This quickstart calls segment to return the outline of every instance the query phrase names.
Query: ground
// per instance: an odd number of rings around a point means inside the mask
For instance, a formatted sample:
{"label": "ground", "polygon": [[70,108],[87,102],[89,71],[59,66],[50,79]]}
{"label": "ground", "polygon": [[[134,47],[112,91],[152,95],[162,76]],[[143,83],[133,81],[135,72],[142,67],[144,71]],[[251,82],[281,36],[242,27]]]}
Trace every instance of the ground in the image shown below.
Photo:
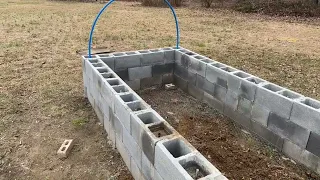
{"label": "ground", "polygon": [[[57,2],[42,0],[1,0],[0,6],[0,179],[130,179],[130,175],[118,153],[109,146],[104,132],[87,100],[83,98],[83,87],[80,56],[75,52],[86,49],[91,25],[94,18],[103,5],[90,3]],[[249,14],[242,14],[225,10],[207,10],[196,8],[181,7],[177,9],[181,30],[181,46],[243,70],[316,99],[320,99],[320,80],[319,76],[320,64],[320,23],[319,19],[279,18]],[[115,2],[101,18],[95,31],[93,43],[95,47],[105,47],[113,51],[120,51],[171,46],[175,45],[175,30],[173,18],[168,8],[148,8],[140,6],[139,3]],[[70,156],[64,160],[58,160],[56,153],[63,140],[68,138],[76,139],[76,144]],[[297,174],[302,178],[307,177]],[[201,146],[196,145],[201,150]]]}

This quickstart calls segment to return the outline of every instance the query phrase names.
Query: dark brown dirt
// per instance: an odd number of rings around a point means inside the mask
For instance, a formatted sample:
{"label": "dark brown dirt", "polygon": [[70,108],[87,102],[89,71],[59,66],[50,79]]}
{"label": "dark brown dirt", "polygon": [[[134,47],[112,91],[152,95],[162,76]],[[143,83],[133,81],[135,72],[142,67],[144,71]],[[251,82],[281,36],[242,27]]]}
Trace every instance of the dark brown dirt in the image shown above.
{"label": "dark brown dirt", "polygon": [[273,180],[286,179],[320,179],[312,172],[297,164],[261,141],[235,124],[228,118],[220,114],[215,110],[189,96],[180,90],[167,91],[160,89],[150,89],[139,92],[141,97],[157,111],[164,118],[182,135],[194,146],[229,179],[269,179]]}

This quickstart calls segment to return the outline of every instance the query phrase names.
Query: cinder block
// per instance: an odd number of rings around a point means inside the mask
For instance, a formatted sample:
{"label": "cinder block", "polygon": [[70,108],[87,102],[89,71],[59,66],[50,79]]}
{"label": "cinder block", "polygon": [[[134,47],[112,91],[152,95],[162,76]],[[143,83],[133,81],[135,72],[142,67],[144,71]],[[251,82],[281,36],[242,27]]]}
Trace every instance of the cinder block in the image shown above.
{"label": "cinder block", "polygon": [[109,57],[101,57],[100,59],[109,67],[113,70],[115,69],[115,61],[113,55],[109,55]]}
{"label": "cinder block", "polygon": [[165,138],[169,138],[176,135],[178,133],[166,122],[165,122],[163,118],[153,110],[148,110],[146,111],[141,112],[134,114],[132,114],[131,125],[131,134],[132,136],[141,148],[142,152],[146,155],[150,162],[154,163],[154,148],[156,143],[160,140]]}
{"label": "cinder block", "polygon": [[190,84],[194,86],[196,86],[197,74],[190,71],[188,71],[188,79],[187,77],[188,84]]}
{"label": "cinder block", "polygon": [[116,71],[130,68],[135,67],[139,67],[141,63],[140,64],[140,60],[142,56],[141,54],[127,55],[119,53],[116,53],[112,54],[116,57],[114,57],[115,65],[115,69]]}
{"label": "cinder block", "polygon": [[316,133],[312,132],[311,132],[307,145],[306,149],[317,156],[320,156],[320,135]]}
{"label": "cinder block", "polygon": [[303,150],[301,154],[301,160],[300,162],[305,165],[309,168],[314,171],[317,171],[319,162],[320,162],[320,158],[312,153],[306,150]]}
{"label": "cinder block", "polygon": [[173,72],[174,67],[174,63],[168,63],[166,64],[161,64],[153,65],[152,68],[152,76],[157,76],[165,74],[172,74]]}
{"label": "cinder block", "polygon": [[282,151],[284,154],[295,160],[299,162],[301,162],[301,156],[303,149],[289,140],[285,139],[284,140]]}
{"label": "cinder block", "polygon": [[123,136],[124,126],[116,115],[115,114],[113,118],[112,118],[114,126],[113,126],[115,131],[116,137],[116,146],[118,142],[118,140],[122,142],[120,143],[123,143]]}
{"label": "cinder block", "polygon": [[115,96],[115,104],[114,102],[115,108],[115,114],[119,119],[127,130],[130,131],[130,113],[132,112],[124,101],[123,99],[126,98],[132,98],[132,101],[138,100],[136,95],[129,93],[130,94],[116,95]]}
{"label": "cinder block", "polygon": [[203,90],[200,89],[193,85],[189,83],[188,84],[188,94],[189,94],[195,98],[199,100],[203,100],[204,93]]}
{"label": "cinder block", "polygon": [[[197,55],[193,55],[195,56],[191,56],[189,59],[190,61],[190,65],[188,70],[194,73],[197,73],[199,71],[203,73],[201,74],[205,74],[205,66],[207,65],[203,63],[200,64],[200,60],[203,59],[205,59],[205,57]],[[205,65],[203,68],[203,66],[199,66],[201,65]]]}
{"label": "cinder block", "polygon": [[129,80],[133,80],[145,78],[152,77],[152,70],[151,66],[140,66],[142,67],[138,67],[130,68],[128,70],[129,76]]}
{"label": "cinder block", "polygon": [[252,78],[248,78],[245,80],[241,80],[240,86],[238,92],[239,96],[240,96],[251,101],[252,102],[254,101],[257,87],[257,84],[254,84],[256,83],[251,81],[256,81]]}
{"label": "cinder block", "polygon": [[183,138],[174,138],[176,139],[164,140],[160,141],[156,144],[155,155],[155,161],[154,165],[156,170],[163,178],[164,179],[169,180],[173,180],[178,179],[176,180],[192,179],[189,175],[179,163],[176,159],[182,156],[195,152],[195,149]]}
{"label": "cinder block", "polygon": [[188,70],[180,65],[179,64],[175,64],[174,67],[174,74],[186,80],[188,79]]}
{"label": "cinder block", "polygon": [[130,167],[131,169],[131,159],[130,155],[128,151],[124,145],[121,141],[117,139],[116,141],[117,143],[116,142],[116,147],[122,157],[123,160],[130,171],[131,171]]}
{"label": "cinder block", "polygon": [[282,149],[283,143],[284,142],[283,138],[276,134],[259,123],[254,121],[251,121],[251,126],[252,124],[251,130],[256,134],[265,140],[270,143],[275,147],[280,150]]}
{"label": "cinder block", "polygon": [[240,113],[237,111],[235,111],[228,107],[225,107],[224,110],[225,115],[232,119],[234,121],[238,124],[245,128],[245,129],[250,130],[251,126],[251,122],[250,118],[246,117],[245,115]]}
{"label": "cinder block", "polygon": [[164,51],[155,49],[151,50],[150,50],[151,52],[150,53],[146,53],[142,54],[141,63],[141,65],[146,65],[163,64],[164,62],[164,58],[165,60],[164,53],[165,55]]}
{"label": "cinder block", "polygon": [[137,80],[129,81],[125,81],[128,86],[133,90],[140,90],[140,79],[135,79]]}
{"label": "cinder block", "polygon": [[[138,166],[139,163],[136,163],[131,155],[131,162],[130,160],[131,165],[131,169],[130,167],[131,173],[132,175],[135,180],[139,180],[144,179],[139,167]],[[141,166],[141,161],[140,163],[140,168]]]}
{"label": "cinder block", "polygon": [[168,84],[173,83],[174,80],[172,72],[171,74],[163,74],[162,77],[162,84]]}
{"label": "cinder block", "polygon": [[295,123],[288,121],[288,119],[282,117],[274,113],[270,113],[268,121],[268,128],[277,134],[283,137],[285,137],[289,139],[294,143],[303,148],[305,148],[307,144],[310,132],[310,131],[295,124]]}
{"label": "cinder block", "polygon": [[[226,95],[225,104],[224,103],[225,108],[228,108],[233,111],[236,111],[238,106],[238,98],[237,94],[233,92],[230,90],[228,90]],[[224,114],[226,114],[225,111]]]}
{"label": "cinder block", "polygon": [[155,169],[152,162],[150,162],[146,155],[143,152],[142,155],[142,169],[141,167],[142,173],[145,179],[149,180],[154,179],[154,173]]}
{"label": "cinder block", "polygon": [[[175,56],[176,54],[176,61],[175,61],[177,65],[181,66],[186,69],[188,69],[191,64],[190,61],[190,56],[180,51],[185,51],[183,50],[177,50]],[[193,53],[192,55],[194,55]]]}
{"label": "cinder block", "polygon": [[147,88],[157,85],[161,85],[162,83],[162,76],[153,76],[155,77],[144,78],[140,80],[140,83],[141,89]]}
{"label": "cinder block", "polygon": [[188,82],[184,79],[176,75],[174,75],[174,84],[178,86],[179,88],[185,92],[189,91],[188,90]]}
{"label": "cinder block", "polygon": [[262,105],[259,105],[261,104],[255,102],[254,104],[253,102],[253,105],[251,115],[252,120],[259,122],[260,124],[266,127],[267,127],[268,119],[270,112],[271,111]]}
{"label": "cinder block", "polygon": [[[234,72],[229,73],[227,79],[227,86],[231,91],[236,92],[239,96],[240,92],[240,89],[242,82],[246,82],[245,78],[251,77],[250,76],[250,75],[244,72],[240,71],[232,71]],[[225,67],[223,70],[227,70]],[[244,89],[246,91],[250,89]],[[248,85],[250,85],[249,82]],[[243,88],[245,88],[244,86]]]}
{"label": "cinder block", "polygon": [[67,157],[71,151],[72,148],[74,144],[74,141],[72,139],[68,139],[64,141],[61,146],[58,150],[57,153],[60,159],[61,158],[67,158]]}
{"label": "cinder block", "polygon": [[238,102],[238,106],[237,111],[239,112],[249,119],[251,118],[252,104],[253,103],[249,100],[245,98],[241,97],[240,97]]}
{"label": "cinder block", "polygon": [[196,82],[196,86],[204,91],[209,94],[212,95],[214,94],[214,83],[209,82],[207,79],[198,74],[197,77]]}
{"label": "cinder block", "polygon": [[175,61],[175,50],[171,48],[164,48],[162,49],[164,52],[164,63],[171,63]]}
{"label": "cinder block", "polygon": [[257,88],[255,100],[254,104],[255,103],[257,103],[264,106],[272,112],[273,112],[279,115],[288,119],[290,116],[291,111],[293,103],[292,99],[282,95],[276,92],[280,92],[283,88],[274,84],[269,83],[267,84],[263,84]]}
{"label": "cinder block", "polygon": [[128,81],[129,79],[129,74],[128,69],[120,69],[122,70],[117,70],[116,73],[123,81]]}
{"label": "cinder block", "polygon": [[228,72],[221,69],[218,67],[226,67],[220,63],[216,63],[214,64],[207,64],[206,73],[206,79],[211,82],[221,86],[227,89],[228,87],[227,88],[228,82],[227,84],[229,74]]}
{"label": "cinder block", "polygon": [[291,115],[290,120],[299,125],[314,132],[318,134],[320,134],[320,102],[317,101],[310,98],[306,98],[299,101],[295,102],[294,102]]}
{"label": "cinder block", "polygon": [[136,167],[137,165],[140,170],[141,168],[141,156],[142,152],[140,148],[135,140],[130,134],[131,133],[126,130],[124,130],[123,133],[123,143],[128,151],[133,160],[136,162]]}
{"label": "cinder block", "polygon": [[213,96],[220,101],[223,102],[225,101],[227,92],[227,89],[217,84],[215,84],[214,89],[214,91]]}
{"label": "cinder block", "polygon": [[223,102],[220,101],[215,98],[211,95],[205,92],[204,91],[203,101],[209,105],[210,106],[216,109],[217,110],[221,113],[223,113],[223,110],[224,106]]}

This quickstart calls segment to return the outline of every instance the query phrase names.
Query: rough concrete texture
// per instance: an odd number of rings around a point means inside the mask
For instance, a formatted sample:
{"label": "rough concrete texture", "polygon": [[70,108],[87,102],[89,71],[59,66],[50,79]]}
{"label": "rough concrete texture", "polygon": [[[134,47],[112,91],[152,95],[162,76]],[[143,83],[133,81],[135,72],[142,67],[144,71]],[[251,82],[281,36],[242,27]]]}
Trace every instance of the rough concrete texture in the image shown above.
{"label": "rough concrete texture", "polygon": [[105,128],[111,141],[118,149],[132,173],[135,179],[193,179],[194,174],[192,168],[200,166],[209,169],[199,171],[197,175],[205,175],[204,179],[227,179],[187,142],[162,118],[133,91],[153,86],[161,86],[172,82],[178,87],[196,98],[202,100],[226,115],[246,129],[256,134],[292,158],[319,173],[320,165],[320,102],[271,83],[259,78],[208,58],[186,49],[161,48],[156,49],[104,54],[90,58],[83,56],[83,66],[84,92]]}

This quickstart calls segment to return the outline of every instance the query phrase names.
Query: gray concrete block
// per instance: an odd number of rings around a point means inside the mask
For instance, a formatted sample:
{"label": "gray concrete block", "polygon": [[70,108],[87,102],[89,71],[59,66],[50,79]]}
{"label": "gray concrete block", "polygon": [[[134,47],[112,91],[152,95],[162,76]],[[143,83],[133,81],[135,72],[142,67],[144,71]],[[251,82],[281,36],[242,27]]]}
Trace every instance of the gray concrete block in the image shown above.
{"label": "gray concrete block", "polygon": [[177,65],[181,66],[186,69],[188,69],[191,64],[190,60],[190,56],[184,53],[179,54],[179,50],[178,49],[178,54],[176,54],[176,58],[177,56],[179,57],[175,59],[177,60],[175,61]]}
{"label": "gray concrete block", "polygon": [[188,78],[188,70],[180,65],[179,64],[175,64],[174,67],[174,74],[182,78],[187,80]]}
{"label": "gray concrete block", "polygon": [[129,80],[133,80],[145,78],[152,77],[152,66],[142,66],[140,67],[129,68],[128,70],[129,78]]}
{"label": "gray concrete block", "polygon": [[[112,55],[116,56],[114,57],[115,63],[115,69],[116,71],[130,68],[135,67],[139,67],[141,63],[140,64],[140,60],[142,56],[141,54],[129,55],[125,55],[123,52],[123,55],[116,53]],[[117,55],[119,54],[119,56]]]}
{"label": "gray concrete block", "polygon": [[283,143],[284,142],[283,138],[276,134],[259,123],[254,121],[251,121],[251,128],[252,132],[253,132],[271,144],[275,147],[280,150],[282,149]]}
{"label": "gray concrete block", "polygon": [[152,76],[157,76],[165,74],[172,74],[173,72],[174,67],[174,63],[168,63],[166,64],[161,64],[153,65],[152,68]]}
{"label": "gray concrete block", "polygon": [[[253,78],[248,78],[245,80],[241,80],[240,86],[238,92],[239,96],[240,96],[251,101],[252,102],[254,101],[257,87],[257,84],[255,84],[255,81]],[[253,80],[254,82],[252,82]]]}
{"label": "gray concrete block", "polygon": [[110,112],[109,111],[110,108],[109,105],[106,100],[102,97],[101,100],[101,110],[103,115],[107,117],[109,117]]}
{"label": "gray concrete block", "polygon": [[299,125],[314,132],[318,134],[320,134],[320,102],[317,101],[310,98],[306,98],[294,103],[292,109],[290,120]]}
{"label": "gray concrete block", "polygon": [[245,116],[249,119],[251,118],[252,104],[253,103],[249,100],[245,98],[241,97],[237,100],[239,100],[238,103],[237,111],[244,115]]}
{"label": "gray concrete block", "polygon": [[[115,98],[114,105],[114,109],[115,115],[116,115],[127,130],[130,131],[130,113],[132,112],[129,107],[125,103],[123,99],[124,98],[127,96],[137,97],[133,94],[127,94],[125,95],[117,95],[113,98]],[[136,99],[131,99],[134,100]]]}
{"label": "gray concrete block", "polygon": [[[228,108],[232,110],[232,111],[236,111],[238,106],[238,98],[237,94],[229,90],[228,89],[226,96],[226,100],[225,98],[224,104],[225,108]],[[226,114],[225,111],[224,114]]]}
{"label": "gray concrete block", "polygon": [[214,83],[209,82],[207,79],[198,74],[197,77],[196,82],[196,86],[207,93],[211,95],[215,94],[214,93]]}
{"label": "gray concrete block", "polygon": [[175,50],[171,48],[164,48],[162,49],[164,52],[164,63],[173,63],[175,60]]}
{"label": "gray concrete block", "polygon": [[128,151],[125,147],[123,143],[119,140],[117,140],[116,143],[116,147],[122,157],[122,158],[129,170],[132,170],[130,169],[131,165],[131,159],[130,155]]}
{"label": "gray concrete block", "polygon": [[320,158],[320,135],[316,133],[312,132],[311,132],[307,145],[306,149],[317,156],[319,156]]}
{"label": "gray concrete block", "polygon": [[189,83],[188,86],[188,94],[189,94],[195,98],[199,100],[202,100],[204,95],[204,91],[199,88],[198,88],[195,86]]}
{"label": "gray concrete block", "polygon": [[[114,115],[112,119],[113,121],[114,128],[116,136],[116,145],[118,142],[117,140],[121,141],[121,144],[123,140],[123,136],[124,126],[116,115]],[[112,129],[112,126],[111,127]]]}
{"label": "gray concrete block", "polygon": [[163,74],[162,77],[162,84],[169,84],[174,82],[174,78],[172,73],[170,74]]}
{"label": "gray concrete block", "polygon": [[142,166],[141,171],[145,179],[149,180],[154,179],[154,172],[155,170],[153,165],[152,162],[150,162],[146,155],[143,152],[142,155]]}
{"label": "gray concrete block", "polygon": [[284,140],[282,151],[284,154],[296,161],[301,162],[301,160],[300,160],[303,149],[289,140],[285,139]]}
{"label": "gray concrete block", "polygon": [[185,92],[188,92],[188,82],[184,79],[176,75],[174,75],[174,84],[178,86],[179,88]]}
{"label": "gray concrete block", "polygon": [[319,161],[320,163],[320,158],[312,153],[306,150],[303,150],[301,154],[300,162],[309,168],[314,171],[317,171],[318,169],[319,163],[320,165]]}
{"label": "gray concrete block", "polygon": [[197,55],[190,57],[190,64],[189,71],[190,71],[199,75],[203,77],[205,77],[206,67],[207,67],[207,63],[211,63],[213,62],[209,60],[202,56]]}
{"label": "gray concrete block", "polygon": [[186,79],[188,82],[188,84],[190,84],[194,86],[196,86],[197,74],[190,71],[188,71],[188,78]]}
{"label": "gray concrete block", "polygon": [[[135,162],[132,156],[131,157],[130,166],[130,170],[132,175],[135,180],[139,180],[143,179],[143,176],[141,172],[139,167],[138,166],[139,163]],[[140,163],[140,168],[141,166],[141,161]]]}
{"label": "gray concrete block", "polygon": [[292,141],[294,143],[303,148],[305,148],[307,144],[310,132],[310,131],[304,128],[303,128],[296,124],[292,122],[288,121],[288,119],[282,117],[274,113],[270,113],[268,121],[268,128],[277,134],[283,137],[285,137]]}
{"label": "gray concrete block", "polygon": [[219,85],[227,89],[228,87],[227,88],[228,82],[227,84],[229,74],[228,72],[221,69],[218,67],[226,67],[220,63],[216,63],[214,64],[207,64],[206,73],[206,79],[211,82]]}
{"label": "gray concrete block", "polygon": [[114,57],[110,55],[110,57],[101,57],[100,59],[109,67],[113,70],[115,69],[115,62]]}
{"label": "gray concrete block", "polygon": [[128,69],[120,69],[122,70],[117,70],[116,73],[123,81],[128,81],[129,80],[129,76]]}
{"label": "gray concrete block", "polygon": [[156,170],[163,178],[163,179],[170,180],[179,180],[192,179],[189,175],[179,163],[179,162],[175,159],[180,157],[194,152],[196,150],[191,146],[189,146],[189,143],[183,138],[175,138],[177,139],[164,140],[160,141],[156,144],[155,155],[155,161],[154,165]]}
{"label": "gray concrete block", "polygon": [[265,107],[264,106],[259,104],[260,103],[254,103],[252,109],[251,116],[252,120],[256,121],[263,125],[263,126],[267,127],[268,119],[270,112],[270,110]]}
{"label": "gray concrete block", "polygon": [[245,129],[250,130],[251,126],[251,120],[249,118],[242,114],[237,111],[235,111],[228,107],[224,107],[224,111],[225,115],[232,119],[235,122],[245,128]]}
{"label": "gray concrete block", "polygon": [[142,54],[141,63],[141,65],[146,65],[163,64],[165,59],[164,53],[165,55],[164,51],[159,50],[155,49],[149,51],[152,51],[149,53]]}
{"label": "gray concrete block", "polygon": [[125,81],[126,84],[133,90],[140,90],[140,79],[135,79],[137,80],[129,81]]}
{"label": "gray concrete block", "polygon": [[215,84],[214,89],[214,91],[213,96],[220,101],[223,102],[225,101],[227,92],[227,89],[217,84]]}
{"label": "gray concrete block", "polygon": [[160,86],[162,83],[162,76],[153,76],[155,77],[144,78],[140,80],[140,83],[141,89],[147,88],[158,85]]}
{"label": "gray concrete block", "polygon": [[205,92],[204,91],[203,101],[209,105],[210,106],[216,109],[217,110],[221,113],[223,113],[223,110],[224,106],[223,102],[220,101],[215,98],[211,95]]}
{"label": "gray concrete block", "polygon": [[275,92],[278,92],[284,89],[283,88],[274,84],[268,83],[269,84],[265,84],[258,87],[256,93],[255,102],[253,103],[258,103],[264,106],[272,112],[273,112],[283,117],[288,118],[290,117],[290,115],[293,103],[292,99],[286,97]]}
{"label": "gray concrete block", "polygon": [[130,155],[134,161],[135,163],[136,161],[136,167],[137,165],[139,169],[141,169],[141,165],[142,161],[141,160],[141,156],[142,152],[139,146],[135,140],[127,130],[123,130],[123,143],[128,151]]}
{"label": "gray concrete block", "polygon": [[[227,85],[228,89],[232,90],[232,91],[237,93],[238,94],[239,94],[242,82],[246,82],[245,78],[251,77],[250,76],[250,75],[244,72],[240,71],[234,71],[228,74],[227,82]],[[225,67],[223,70],[227,70]],[[248,90],[246,89],[245,89],[243,90]],[[248,84],[249,86],[249,83]]]}

